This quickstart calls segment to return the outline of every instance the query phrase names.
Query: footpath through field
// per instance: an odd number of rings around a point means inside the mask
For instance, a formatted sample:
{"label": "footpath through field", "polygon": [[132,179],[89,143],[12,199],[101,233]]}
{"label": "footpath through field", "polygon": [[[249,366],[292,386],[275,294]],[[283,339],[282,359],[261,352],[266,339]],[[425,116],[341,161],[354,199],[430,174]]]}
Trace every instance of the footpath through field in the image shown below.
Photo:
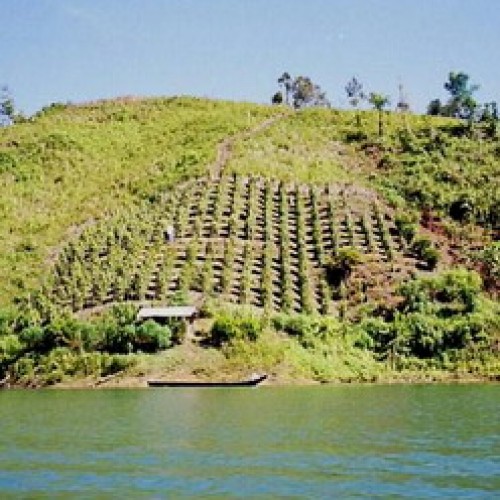
{"label": "footpath through field", "polygon": [[224,170],[231,158],[234,143],[239,140],[246,139],[273,125],[278,121],[291,115],[294,111],[286,111],[284,112],[269,118],[260,123],[255,127],[228,137],[218,144],[217,149],[217,154],[215,162],[209,167],[209,174],[212,181],[220,178],[224,174]]}

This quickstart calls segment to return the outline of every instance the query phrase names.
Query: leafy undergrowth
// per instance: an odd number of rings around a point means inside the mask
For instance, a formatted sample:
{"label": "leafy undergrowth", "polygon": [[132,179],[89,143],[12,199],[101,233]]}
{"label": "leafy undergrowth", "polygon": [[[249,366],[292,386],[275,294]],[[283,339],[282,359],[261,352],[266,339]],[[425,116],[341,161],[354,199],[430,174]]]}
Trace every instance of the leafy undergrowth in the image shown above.
{"label": "leafy undergrowth", "polygon": [[466,380],[497,380],[500,367],[500,307],[479,293],[480,281],[477,274],[460,271],[408,282],[401,292],[405,300],[395,309],[373,312],[361,321],[355,322],[316,315],[262,314],[258,308],[245,308],[216,303],[204,313],[209,317],[196,323],[196,339],[186,342],[179,324],[160,326],[153,323],[138,323],[133,306],[121,306],[91,321],[59,320],[57,324],[47,325],[43,330],[27,327],[17,336],[3,336],[0,343],[0,365],[6,382],[13,385],[33,387],[57,384],[88,386],[144,386],[147,379],[216,380],[239,380],[255,373],[268,373],[271,383],[420,382]]}

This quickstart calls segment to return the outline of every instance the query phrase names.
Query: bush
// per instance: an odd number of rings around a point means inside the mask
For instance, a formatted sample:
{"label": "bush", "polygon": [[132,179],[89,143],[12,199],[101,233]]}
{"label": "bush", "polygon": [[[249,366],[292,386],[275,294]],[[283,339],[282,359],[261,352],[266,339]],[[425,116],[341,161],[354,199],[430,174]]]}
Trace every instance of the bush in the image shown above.
{"label": "bush", "polygon": [[135,363],[135,358],[117,354],[111,355],[107,353],[76,353],[65,347],[58,347],[47,354],[40,356],[26,355],[19,359],[8,368],[12,380],[22,385],[37,386],[53,385],[62,381],[68,377],[81,377],[92,376],[97,377],[106,376],[118,373],[131,366]]}
{"label": "bush", "polygon": [[134,348],[134,341],[136,334],[136,330],[134,325],[121,326],[113,321],[107,321],[100,326],[103,328],[103,337],[99,350],[110,353],[123,354],[127,354],[132,352]]}
{"label": "bush", "polygon": [[459,198],[451,203],[449,209],[449,214],[452,219],[462,222],[470,219],[474,211],[473,203],[465,196],[460,196]]}
{"label": "bush", "polygon": [[5,310],[0,310],[0,338],[3,336],[12,334],[14,330],[15,317],[13,313]]}
{"label": "bush", "polygon": [[413,217],[405,213],[397,214],[395,218],[395,224],[399,232],[404,239],[407,243],[411,243],[416,235],[417,229],[417,225]]}
{"label": "bush", "polygon": [[425,262],[429,270],[433,270],[437,265],[439,258],[439,252],[435,247],[430,239],[426,237],[418,237],[412,242],[411,249],[418,258]]}
{"label": "bush", "polygon": [[12,334],[0,337],[0,380],[4,378],[7,367],[19,357],[20,357],[23,351],[23,347],[18,337],[18,336]]}
{"label": "bush", "polygon": [[126,326],[135,324],[137,316],[138,309],[136,305],[132,304],[122,303],[124,304],[118,304],[113,306],[111,310],[111,317],[116,320],[117,325],[122,326]]}
{"label": "bush", "polygon": [[30,352],[39,352],[37,353],[47,352],[51,349],[55,347],[54,340],[47,337],[44,330],[41,326],[28,326],[21,331],[19,335],[19,339],[23,344],[26,350]]}
{"label": "bush", "polygon": [[210,334],[210,340],[214,345],[219,346],[233,340],[241,340],[256,341],[262,332],[263,328],[262,320],[260,318],[248,316],[249,317],[237,317],[228,314],[217,318],[212,327]]}
{"label": "bush", "polygon": [[490,336],[498,334],[499,325],[498,314],[498,307],[492,306],[492,302],[481,298],[481,279],[476,272],[463,269],[454,269],[432,278],[412,280],[402,285],[399,292],[405,299],[391,321],[386,322],[380,319],[365,320],[361,325],[372,338],[377,352],[386,353],[392,352],[404,357],[414,357],[422,359],[432,359],[438,364],[450,358],[452,352],[484,344]]}
{"label": "bush", "polygon": [[479,265],[481,274],[486,288],[490,290],[500,290],[500,242],[494,242],[487,246],[473,258]]}
{"label": "bush", "polygon": [[329,259],[325,266],[328,283],[332,286],[339,287],[341,283],[348,279],[354,267],[358,264],[362,262],[363,258],[359,251],[353,247],[346,247],[341,249]]}
{"label": "bush", "polygon": [[[430,312],[448,316],[452,313],[473,312],[481,291],[481,278],[476,272],[463,269],[456,269],[444,272],[435,277],[427,279],[415,279],[402,284],[398,291],[405,300],[400,307],[401,311],[408,313],[413,312]],[[450,309],[451,304],[456,307]],[[444,309],[446,304],[446,314]]]}
{"label": "bush", "polygon": [[442,273],[437,279],[432,282],[434,289],[434,297],[441,302],[447,303],[458,302],[462,305],[465,312],[470,312],[475,309],[476,301],[481,291],[482,283],[480,276],[475,271],[471,271],[464,269],[457,269]]}
{"label": "bush", "polygon": [[168,326],[161,326],[152,319],[146,321],[137,327],[135,337],[133,341],[134,350],[138,350],[151,353],[170,347],[171,343],[172,332]]}
{"label": "bush", "polygon": [[273,320],[273,326],[276,330],[285,332],[288,335],[297,339],[304,348],[312,348],[319,342],[329,341],[332,336],[340,334],[341,329],[341,325],[337,320],[328,318],[328,319],[317,316],[301,315],[295,315],[291,316],[283,315],[277,315]]}
{"label": "bush", "polygon": [[431,304],[428,282],[422,279],[415,279],[402,284],[399,288],[398,293],[402,296],[404,300],[400,307],[403,312],[421,312],[430,308]]}
{"label": "bush", "polygon": [[370,346],[376,353],[385,352],[390,344],[394,341],[396,335],[392,323],[387,322],[380,318],[368,318],[361,323],[360,328],[368,335],[371,340]]}

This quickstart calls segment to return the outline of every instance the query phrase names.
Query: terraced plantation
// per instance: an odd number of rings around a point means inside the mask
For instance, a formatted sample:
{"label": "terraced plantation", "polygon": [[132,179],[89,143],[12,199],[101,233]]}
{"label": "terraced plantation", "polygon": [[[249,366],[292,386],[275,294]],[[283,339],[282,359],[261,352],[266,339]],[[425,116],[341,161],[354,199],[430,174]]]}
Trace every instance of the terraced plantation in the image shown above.
{"label": "terraced plantation", "polygon": [[[79,239],[64,248],[54,269],[53,298],[58,304],[77,310],[95,307],[109,302],[134,301],[168,301],[192,292],[191,301],[215,295],[230,302],[277,310],[330,313],[335,306],[325,270],[326,261],[342,247],[356,248],[365,258],[371,276],[357,284],[355,279],[342,298],[357,302],[387,295],[388,282],[399,282],[413,273],[418,263],[407,250],[393,222],[391,212],[373,192],[352,185],[336,184],[317,186],[284,183],[270,179],[226,175],[215,182],[202,179],[182,185],[173,195],[167,194],[155,208],[140,210],[86,229]],[[172,243],[165,240],[168,225],[173,225],[176,237]]]}

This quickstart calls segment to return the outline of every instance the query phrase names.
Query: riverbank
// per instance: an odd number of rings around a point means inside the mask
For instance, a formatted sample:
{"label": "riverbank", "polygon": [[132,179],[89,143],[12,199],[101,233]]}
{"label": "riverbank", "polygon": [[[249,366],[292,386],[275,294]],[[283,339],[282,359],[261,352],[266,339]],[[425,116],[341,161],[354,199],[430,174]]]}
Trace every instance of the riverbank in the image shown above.
{"label": "riverbank", "polygon": [[[249,353],[202,347],[190,341],[166,351],[153,355],[132,355],[130,366],[119,372],[103,376],[84,376],[66,377],[59,382],[50,385],[50,387],[61,389],[77,389],[88,388],[99,389],[147,387],[147,380],[174,380],[210,382],[219,381],[235,381],[247,379],[255,373],[266,373],[268,378],[263,385],[270,386],[303,386],[329,384],[419,384],[446,383],[474,383],[495,382],[500,380],[500,372],[483,367],[470,365],[449,370],[433,368],[421,369],[393,369],[386,363],[376,361],[354,364],[348,356],[337,360],[328,375],[319,371],[318,366],[324,364],[324,359],[317,355],[306,360],[284,348],[285,356],[263,358],[256,348],[252,357]],[[32,388],[43,387],[35,382],[31,383],[11,384],[13,388],[20,387]]]}

